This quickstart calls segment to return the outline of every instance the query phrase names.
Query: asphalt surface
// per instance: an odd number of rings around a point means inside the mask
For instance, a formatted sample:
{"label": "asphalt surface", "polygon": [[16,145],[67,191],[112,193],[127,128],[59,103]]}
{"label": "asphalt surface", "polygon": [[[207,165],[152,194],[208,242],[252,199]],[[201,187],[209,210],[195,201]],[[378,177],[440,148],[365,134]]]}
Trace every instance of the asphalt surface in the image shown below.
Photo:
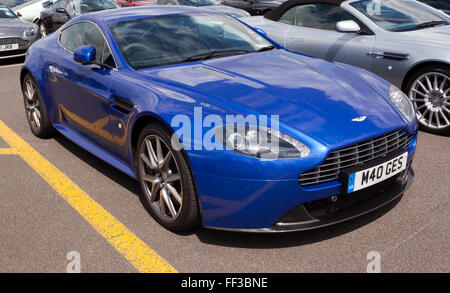
{"label": "asphalt surface", "polygon": [[[450,137],[433,135],[421,132],[414,164],[416,176],[412,186],[402,199],[378,211],[351,221],[319,230],[286,234],[269,235],[236,233],[216,231],[199,228],[187,233],[178,234],[165,230],[149,216],[139,201],[139,186],[135,181],[122,174],[61,136],[44,140],[33,136],[26,121],[19,81],[20,64],[23,60],[0,62],[0,120],[20,136],[165,260],[180,272],[366,272],[368,251],[378,251],[381,255],[381,272],[450,272]],[[0,272],[66,272],[68,251],[76,251],[81,254],[81,272],[137,272],[136,268],[87,222],[18,155],[0,155]],[[0,138],[0,148],[8,148],[7,144]]]}

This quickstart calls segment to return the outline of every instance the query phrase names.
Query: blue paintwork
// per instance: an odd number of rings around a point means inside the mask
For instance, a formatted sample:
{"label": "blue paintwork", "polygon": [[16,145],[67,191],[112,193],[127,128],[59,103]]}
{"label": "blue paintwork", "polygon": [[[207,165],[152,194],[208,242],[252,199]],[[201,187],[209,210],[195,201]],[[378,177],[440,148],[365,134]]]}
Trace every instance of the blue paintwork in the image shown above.
{"label": "blue paintwork", "polygon": [[[407,122],[388,99],[389,83],[364,70],[287,51],[278,46],[278,50],[227,57],[136,71],[129,67],[120,53],[107,24],[138,17],[177,13],[213,12],[199,8],[167,7],[133,8],[87,14],[70,21],[65,26],[77,21],[86,20],[95,22],[103,31],[117,63],[117,70],[99,69],[94,65],[82,65],[73,60],[73,55],[58,44],[59,31],[35,43],[30,49],[23,69],[32,73],[42,92],[51,122],[60,132],[76,143],[130,176],[136,178],[136,171],[131,141],[133,127],[139,119],[154,117],[169,126],[174,115],[185,114],[193,121],[194,107],[203,107],[203,116],[214,113],[224,119],[227,114],[257,114],[280,115],[280,131],[302,142],[312,150],[307,158],[265,161],[230,151],[214,151],[194,150],[186,151],[193,173],[201,206],[203,225],[230,228],[261,228],[271,226],[290,209],[302,203],[339,194],[341,189],[340,183],[335,181],[305,188],[301,187],[297,181],[299,174],[323,162],[331,151],[401,128],[417,136],[417,121]],[[113,96],[125,98],[135,107],[127,114],[114,108]],[[409,162],[413,159],[416,140],[409,147]],[[363,123],[353,123],[352,119],[363,115],[368,117]],[[199,68],[203,67],[223,73],[217,76]]]}
{"label": "blue paintwork", "polygon": [[80,47],[75,49],[74,54],[73,52],[74,57],[73,57],[75,61],[76,61],[83,64],[88,64],[92,63],[95,59],[96,54],[95,49],[93,46],[82,46]]}

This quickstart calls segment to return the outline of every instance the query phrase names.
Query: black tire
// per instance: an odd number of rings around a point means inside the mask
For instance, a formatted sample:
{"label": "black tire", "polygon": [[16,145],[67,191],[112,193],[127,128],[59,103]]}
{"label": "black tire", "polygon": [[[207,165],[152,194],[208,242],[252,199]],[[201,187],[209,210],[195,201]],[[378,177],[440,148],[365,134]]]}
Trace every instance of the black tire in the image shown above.
{"label": "black tire", "polygon": [[[445,126],[450,119],[450,105],[444,107],[440,106],[446,101],[446,103],[450,102],[449,97],[450,93],[447,93],[444,100],[442,95],[445,90],[450,88],[450,67],[442,65],[435,65],[422,68],[413,74],[407,83],[405,90],[406,93],[416,108],[416,115],[419,121],[420,129],[427,132],[437,134],[446,134],[450,133],[450,123],[446,126]],[[440,91],[437,88],[434,92],[430,90],[428,95],[422,95],[427,92],[417,82],[423,80],[425,75],[433,76],[435,73],[438,77],[438,85],[442,84],[446,76],[447,80],[444,85],[444,89]],[[429,110],[426,114],[425,112],[428,108],[433,109],[441,109],[441,112],[438,112],[438,118],[435,116],[429,119],[429,115],[433,110]],[[413,90],[419,86],[420,86],[421,95]],[[423,83],[426,89],[430,89],[428,83],[421,82]],[[436,107],[433,107],[434,103],[430,103],[433,101],[438,101]],[[434,87],[434,78],[428,78],[431,79],[432,87]],[[441,97],[441,99],[434,100],[434,96]],[[421,119],[422,114],[426,115]],[[429,108],[426,104],[430,104]],[[418,101],[422,99],[425,101]]]}
{"label": "black tire", "polygon": [[38,24],[39,26],[40,39],[41,38],[42,38],[46,37],[47,33],[45,26],[40,20]]}
{"label": "black tire", "polygon": [[[23,79],[22,88],[26,116],[31,130],[34,135],[40,138],[47,138],[51,137],[54,133],[54,129],[49,121],[45,104],[38,86],[31,74],[27,73]],[[34,88],[34,93],[31,100],[27,97],[28,87],[31,84]],[[39,123],[35,122],[35,117],[33,113],[34,111],[36,115],[39,113]],[[30,105],[34,104],[34,106]],[[33,109],[29,108],[33,107]]]}
{"label": "black tire", "polygon": [[[156,221],[166,228],[173,231],[185,231],[194,228],[200,224],[200,217],[198,203],[192,175],[187,161],[182,150],[178,151],[174,149],[171,143],[171,136],[172,132],[165,127],[156,123],[148,125],[141,131],[136,150],[136,158],[137,168],[141,189],[141,200],[147,210]],[[174,219],[170,219],[162,214],[160,204],[155,201],[151,201],[151,189],[154,183],[143,180],[143,176],[155,171],[149,167],[142,158],[141,154],[144,149],[148,151],[146,140],[154,139],[158,137],[162,143],[162,154],[167,149],[171,151],[173,155],[171,165],[172,170],[177,168],[181,179],[176,183],[181,190],[182,198],[177,217]],[[161,191],[164,185],[159,185],[159,198],[161,199]],[[160,174],[151,174],[157,177]]]}

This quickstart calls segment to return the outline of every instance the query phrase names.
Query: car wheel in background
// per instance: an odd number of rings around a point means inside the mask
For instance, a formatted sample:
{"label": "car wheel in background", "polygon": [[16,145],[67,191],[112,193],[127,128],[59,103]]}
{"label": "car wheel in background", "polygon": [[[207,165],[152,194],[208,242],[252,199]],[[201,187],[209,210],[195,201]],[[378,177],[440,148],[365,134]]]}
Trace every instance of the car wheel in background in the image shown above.
{"label": "car wheel in background", "polygon": [[38,87],[34,79],[30,74],[26,74],[23,81],[22,87],[24,102],[25,110],[26,114],[31,130],[35,136],[42,138],[46,138],[51,136],[54,132],[54,130],[50,123],[48,118],[46,108],[42,96]]}
{"label": "car wheel in background", "polygon": [[421,69],[412,76],[407,85],[407,92],[416,110],[416,115],[421,129],[432,133],[439,134],[450,133],[450,68],[443,66],[434,66]]}
{"label": "car wheel in background", "polygon": [[171,143],[171,133],[164,127],[158,124],[151,124],[144,128],[140,135],[137,146],[136,155],[137,169],[142,192],[141,193],[141,200],[149,212],[161,225],[170,230],[181,231],[191,229],[199,224],[199,212],[196,194],[194,186],[193,178],[186,159],[182,151],[178,151],[174,149]]}

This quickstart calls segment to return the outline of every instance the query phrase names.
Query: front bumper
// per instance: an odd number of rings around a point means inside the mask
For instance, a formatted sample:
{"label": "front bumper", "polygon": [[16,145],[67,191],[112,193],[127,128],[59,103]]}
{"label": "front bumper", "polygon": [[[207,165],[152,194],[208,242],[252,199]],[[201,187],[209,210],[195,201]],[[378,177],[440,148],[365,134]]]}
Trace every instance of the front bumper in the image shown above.
{"label": "front bumper", "polygon": [[[379,184],[348,195],[342,194],[342,183],[334,181],[308,186],[300,186],[298,179],[287,178],[253,180],[218,176],[213,174],[195,173],[203,226],[209,228],[223,230],[249,232],[282,232],[306,230],[330,225],[354,218],[372,211],[400,197],[412,183],[414,176],[411,166],[414,158],[417,136],[415,135],[408,148],[408,168],[402,173]],[[275,167],[268,169],[270,165],[260,171],[272,174]],[[331,199],[338,197],[337,203],[330,203]]]}
{"label": "front bumper", "polygon": [[[274,225],[268,228],[250,229],[231,229],[227,228],[207,227],[214,229],[241,232],[266,233],[283,232],[291,232],[315,229],[340,223],[367,214],[388,204],[401,197],[406,190],[411,186],[414,178],[414,170],[410,167],[391,181],[383,186],[375,186],[358,194],[344,195],[338,195],[335,202],[328,198],[302,204],[290,211],[285,215]],[[342,204],[338,201],[347,201],[347,203]],[[348,197],[360,197],[354,200]]]}
{"label": "front bumper", "polygon": [[19,48],[16,50],[4,51],[0,52],[0,60],[5,59],[23,57],[25,57],[28,49],[37,39],[37,34],[36,36],[31,38],[32,39],[25,39],[17,37],[0,38],[0,45],[9,44],[18,44]]}

